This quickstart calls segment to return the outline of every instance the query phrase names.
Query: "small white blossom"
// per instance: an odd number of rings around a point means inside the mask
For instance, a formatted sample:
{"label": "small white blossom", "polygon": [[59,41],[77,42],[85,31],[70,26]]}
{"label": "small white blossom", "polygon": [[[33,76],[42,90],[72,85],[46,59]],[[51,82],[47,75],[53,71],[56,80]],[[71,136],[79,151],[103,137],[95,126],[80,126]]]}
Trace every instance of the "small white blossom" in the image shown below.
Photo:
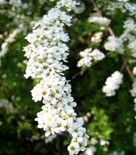
{"label": "small white blossom", "polygon": [[102,146],[109,145],[110,144],[109,141],[108,141],[101,139],[100,144]]}
{"label": "small white blossom", "polygon": [[94,49],[91,54],[91,55],[93,59],[98,61],[99,59],[99,61],[105,58],[105,56],[100,50],[96,49]]}
{"label": "small white blossom", "polygon": [[104,46],[106,50],[110,51],[115,52],[123,53],[124,52],[124,48],[123,41],[119,38],[113,36],[109,36],[108,39],[108,40],[105,44]]}
{"label": "small white blossom", "polygon": [[108,26],[110,24],[110,20],[108,18],[104,17],[100,17],[96,15],[94,15],[88,18],[88,22],[92,23],[96,23],[101,25]]}
{"label": "small white blossom", "polygon": [[91,138],[91,144],[94,145],[98,143],[98,140],[95,138]]}
{"label": "small white blossom", "polygon": [[89,67],[92,65],[92,61],[94,60],[98,60],[96,61],[101,60],[106,56],[99,50],[98,49],[94,49],[93,52],[91,48],[88,48],[86,49],[85,50],[80,52],[80,56],[83,57],[78,61],[77,66],[80,67],[86,67],[84,66]]}
{"label": "small white blossom", "polygon": [[85,8],[85,4],[82,2],[80,2],[80,5],[75,7],[74,12],[78,14],[82,13],[83,11],[84,13]]}
{"label": "small white blossom", "polygon": [[101,32],[98,32],[94,33],[94,34],[91,39],[92,42],[96,43],[100,43],[102,41],[102,37],[103,33]]}
{"label": "small white blossom", "polygon": [[0,57],[2,57],[7,53],[8,49],[8,45],[15,41],[15,39],[16,35],[22,31],[22,25],[20,25],[19,28],[18,28],[14,30],[13,31],[11,34],[9,34],[8,38],[5,39],[4,43],[2,43],[0,53]]}
{"label": "small white blossom", "polygon": [[91,53],[92,49],[90,48],[89,48],[85,49],[85,50],[80,52],[80,56],[82,57],[78,62],[77,66],[80,67],[85,66],[90,67],[92,64],[92,60]]}
{"label": "small white blossom", "polygon": [[96,148],[93,146],[89,147],[86,149],[86,150],[84,155],[94,155],[96,151]]}
{"label": "small white blossom", "polygon": [[105,85],[102,89],[102,90],[106,95],[107,97],[114,96],[116,94],[115,90],[119,89],[120,84],[124,81],[122,81],[123,77],[123,74],[118,71],[114,72],[110,77],[108,77],[105,83]]}
{"label": "small white blossom", "polygon": [[133,74],[136,75],[136,67],[134,67],[133,70]]}
{"label": "small white blossom", "polygon": [[109,2],[108,6],[106,8],[107,10],[114,11],[117,9],[120,9],[123,13],[127,13],[126,12],[130,15],[131,15],[131,16],[136,14],[136,4],[132,2],[129,2],[129,0],[119,0],[115,2],[109,1]]}
{"label": "small white blossom", "polygon": [[136,82],[132,84],[132,89],[130,90],[131,96],[136,97]]}

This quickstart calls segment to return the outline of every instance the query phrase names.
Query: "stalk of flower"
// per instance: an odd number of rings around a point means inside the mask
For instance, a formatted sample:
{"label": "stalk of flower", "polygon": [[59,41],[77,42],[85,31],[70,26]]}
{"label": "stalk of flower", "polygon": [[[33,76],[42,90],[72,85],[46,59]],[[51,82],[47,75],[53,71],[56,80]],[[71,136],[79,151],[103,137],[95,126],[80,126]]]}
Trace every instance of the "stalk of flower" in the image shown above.
{"label": "stalk of flower", "polygon": [[66,44],[69,40],[68,34],[64,32],[65,25],[70,26],[72,17],[66,14],[66,12],[61,10],[61,8],[65,9],[70,12],[78,4],[76,1],[68,0],[60,0],[55,7],[50,10],[47,15],[44,15],[43,19],[37,23],[33,29],[33,32],[26,37],[26,38],[30,44],[28,46],[24,47],[25,55],[28,59],[27,67],[25,76],[26,78],[31,77],[34,79],[41,78],[40,82],[35,86],[31,92],[34,102],[41,101],[43,102],[42,110],[37,114],[37,118],[35,119],[38,123],[38,128],[42,128],[45,132],[45,136],[48,137],[49,135],[65,131],[69,132],[71,134],[72,138],[70,145],[68,146],[68,150],[71,155],[76,154],[80,151],[84,151],[87,144],[88,135],[86,134],[86,130],[83,126],[83,122],[82,118],[78,118],[73,108],[77,105],[71,95],[71,86],[64,76],[64,72],[69,68],[63,62],[67,62],[68,48]]}

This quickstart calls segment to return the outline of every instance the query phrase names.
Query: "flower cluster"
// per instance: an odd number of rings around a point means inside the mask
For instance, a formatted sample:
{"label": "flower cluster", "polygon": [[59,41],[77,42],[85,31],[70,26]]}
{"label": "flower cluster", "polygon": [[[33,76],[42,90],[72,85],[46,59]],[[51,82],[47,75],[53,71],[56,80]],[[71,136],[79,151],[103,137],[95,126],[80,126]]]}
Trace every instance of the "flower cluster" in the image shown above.
{"label": "flower cluster", "polygon": [[14,113],[15,112],[15,108],[14,108],[13,104],[6,99],[0,99],[0,109],[7,109],[10,113]]}
{"label": "flower cluster", "polygon": [[5,107],[6,107],[10,104],[8,100],[4,99],[1,99],[0,102],[0,108]]}
{"label": "flower cluster", "polygon": [[123,28],[124,28],[124,32],[119,36],[121,37],[110,36],[108,37],[108,41],[106,42],[104,46],[106,50],[114,52],[119,52],[117,53],[123,54],[124,52],[124,48],[126,45],[129,50],[131,54],[135,59],[136,55],[136,36],[135,38],[136,30],[136,24],[135,24],[133,19],[132,18],[128,18],[124,23]]}
{"label": "flower cluster", "polygon": [[95,48],[92,52],[92,48],[89,48],[85,49],[86,50],[80,52],[80,56],[82,57],[78,62],[77,66],[80,67],[90,67],[92,64],[93,59],[95,61],[99,61],[105,58],[105,56],[100,50],[96,49]]}
{"label": "flower cluster", "polygon": [[84,2],[80,2],[80,5],[76,6],[74,10],[74,11],[76,14],[80,14],[80,13],[84,12],[84,11],[86,8]]}
{"label": "flower cluster", "polygon": [[[109,35],[108,40],[105,44],[104,46],[106,50],[114,52],[124,53],[124,48],[123,39],[121,38],[122,37],[118,38],[114,36],[110,36]],[[103,26],[99,29],[103,30],[107,28],[105,27],[109,25],[111,21],[108,18],[99,16],[95,14],[93,15],[92,16],[88,18],[88,22],[93,23],[95,23],[101,25]],[[97,32],[99,33],[95,33],[95,34],[91,39],[92,42],[99,43],[101,42],[101,40],[103,33],[101,32]]]}
{"label": "flower cluster", "polygon": [[108,40],[105,44],[104,46],[106,50],[110,51],[115,52],[123,53],[124,52],[124,48],[123,41],[119,38],[113,36],[109,36],[108,39]]}
{"label": "flower cluster", "polygon": [[123,26],[125,30],[124,31],[122,35],[121,34],[120,39],[124,40],[122,41],[127,41],[128,42],[127,46],[130,51],[131,51],[131,55],[134,57],[136,57],[136,35],[135,37],[136,31],[136,25],[133,19],[132,18],[128,18],[124,23],[124,26]]}
{"label": "flower cluster", "polygon": [[101,147],[102,146],[103,151],[107,151],[108,149],[108,145],[110,145],[110,144],[109,140],[103,139],[100,134],[97,138],[95,137],[96,138],[91,138],[91,142],[90,140],[91,144],[91,146],[95,148],[97,144],[98,146],[98,143]]}
{"label": "flower cluster", "polygon": [[96,23],[100,25],[108,26],[110,23],[111,22],[108,18],[104,17],[100,17],[96,15],[92,15],[92,16],[88,18],[88,22],[92,23]]}
{"label": "flower cluster", "polygon": [[99,43],[102,41],[103,32],[98,32],[94,33],[95,34],[91,37],[91,41],[98,44]]}
{"label": "flower cluster", "polygon": [[[98,145],[102,146],[103,151],[108,151],[108,145],[110,145],[110,142],[108,140],[104,140],[100,135],[96,138],[97,137],[93,138],[90,139],[91,147],[87,147],[86,151],[85,152],[86,155],[91,155],[91,151],[92,151],[92,155],[93,155],[94,152],[96,152],[96,145],[100,144]],[[92,149],[94,150],[91,150]]]}
{"label": "flower cluster", "polygon": [[15,39],[16,35],[22,31],[23,26],[21,25],[16,29],[14,29],[12,33],[8,36],[8,39],[7,37],[3,43],[2,42],[0,53],[0,59],[2,57],[7,53],[8,49],[8,45],[15,41]]}
{"label": "flower cluster", "polygon": [[6,0],[0,0],[0,4],[3,5],[7,5],[5,4],[11,5],[17,8],[22,7],[20,8],[24,8],[24,9],[28,7],[27,4],[28,3],[24,3],[20,0],[15,1],[17,0],[8,0],[10,1]]}
{"label": "flower cluster", "polygon": [[109,77],[108,77],[105,83],[105,85],[102,89],[102,91],[107,95],[105,96],[111,97],[109,96],[114,96],[116,94],[115,90],[119,89],[120,84],[123,82],[123,74],[118,71],[116,71]]}
{"label": "flower cluster", "polygon": [[96,151],[96,148],[93,146],[89,147],[86,149],[86,150],[84,155],[94,155]]}
{"label": "flower cluster", "polygon": [[123,13],[127,13],[126,12],[130,14],[128,15],[134,16],[132,15],[136,15],[136,4],[132,2],[129,2],[129,0],[119,0],[115,2],[109,1],[109,3],[107,7],[106,5],[106,9],[111,11],[115,11],[116,9],[120,9]]}
{"label": "flower cluster", "polygon": [[[19,33],[23,32],[23,35],[27,35],[26,34],[28,30],[31,26],[33,24],[31,24],[29,15],[30,15],[26,9],[28,9],[28,3],[24,3],[20,0],[16,1],[17,0],[12,0],[6,1],[8,0],[2,0],[4,1],[0,1],[0,14],[4,14],[5,18],[7,15],[9,19],[10,17],[10,22],[6,25],[7,31],[4,33],[3,31],[3,34],[5,34],[2,39],[4,40],[2,44],[1,45],[0,54],[0,58],[4,56],[8,51],[9,47],[10,44],[16,41],[16,37]],[[12,32],[8,32],[8,31],[11,27],[12,28]],[[24,10],[27,12],[26,14],[23,12]],[[7,5],[10,8],[8,9],[7,10]],[[7,37],[4,38],[4,37],[5,35]],[[7,35],[8,34],[8,37]]]}
{"label": "flower cluster", "polygon": [[136,67],[134,67],[133,70],[133,74],[136,75]]}
{"label": "flower cluster", "polygon": [[50,135],[66,131],[73,137],[69,146],[68,145],[68,150],[71,155],[76,154],[80,151],[84,151],[87,144],[88,135],[86,134],[86,130],[83,126],[83,122],[82,118],[78,118],[73,108],[77,105],[71,95],[71,86],[64,76],[64,71],[69,68],[63,62],[67,63],[68,49],[66,44],[69,40],[68,34],[64,32],[65,25],[70,26],[71,24],[71,16],[67,15],[65,11],[61,11],[61,8],[65,8],[68,11],[75,8],[77,4],[76,1],[70,0],[60,0],[55,7],[50,10],[47,15],[44,15],[43,19],[37,23],[33,29],[33,32],[26,37],[26,38],[30,44],[24,48],[25,56],[29,59],[27,65],[26,71],[25,78],[31,77],[34,79],[40,78],[40,82],[35,86],[31,92],[34,102],[42,101],[44,105],[42,106],[42,110],[37,114],[37,118],[35,119],[38,123],[38,128],[45,130],[45,136],[47,137]]}

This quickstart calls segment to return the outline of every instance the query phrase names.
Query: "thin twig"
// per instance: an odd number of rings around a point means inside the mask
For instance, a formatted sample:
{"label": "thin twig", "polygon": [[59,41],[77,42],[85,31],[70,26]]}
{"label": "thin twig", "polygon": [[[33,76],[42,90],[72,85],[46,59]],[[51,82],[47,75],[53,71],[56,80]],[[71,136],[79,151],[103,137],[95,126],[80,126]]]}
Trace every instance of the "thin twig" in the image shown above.
{"label": "thin twig", "polygon": [[[132,72],[128,65],[126,65],[126,69],[131,78],[133,82],[136,82],[136,81],[135,77],[134,77]],[[127,60],[125,59],[123,54],[121,54],[122,60],[125,61],[123,62],[127,64]]]}
{"label": "thin twig", "polygon": [[80,72],[76,73],[76,74],[72,76],[72,79],[75,79],[79,74],[80,76]]}
{"label": "thin twig", "polygon": [[122,66],[120,70],[120,72],[122,72],[126,66],[127,62],[125,61]]}
{"label": "thin twig", "polygon": [[[121,54],[121,57],[123,61],[123,64],[125,64],[126,69],[131,78],[133,82],[136,82],[136,80],[132,73],[132,72],[129,66],[127,65],[128,63],[123,54]],[[98,16],[102,17],[102,14],[94,0],[91,0],[92,5],[93,3],[94,9],[96,11],[98,15]],[[107,28],[109,33],[110,33],[111,36],[115,36],[114,32],[113,31],[109,25]],[[123,68],[124,68],[124,67],[123,66]]]}

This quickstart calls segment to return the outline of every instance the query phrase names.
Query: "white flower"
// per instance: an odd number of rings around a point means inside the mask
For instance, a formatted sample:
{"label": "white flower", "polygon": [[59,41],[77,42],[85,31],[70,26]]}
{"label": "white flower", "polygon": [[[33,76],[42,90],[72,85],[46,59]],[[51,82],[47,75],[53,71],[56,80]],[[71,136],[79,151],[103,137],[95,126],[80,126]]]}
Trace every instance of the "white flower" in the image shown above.
{"label": "white flower", "polygon": [[105,56],[100,50],[96,49],[92,51],[91,55],[94,60],[101,60],[105,58]]}
{"label": "white flower", "polygon": [[58,8],[65,7],[69,10],[67,11],[70,11],[76,7],[76,5],[78,5],[80,4],[75,1],[71,0],[59,0],[61,1],[57,2],[57,6]]}
{"label": "white flower", "polygon": [[131,96],[136,97],[136,82],[132,84],[132,89],[130,90]]}
{"label": "white flower", "polygon": [[101,50],[96,49],[92,51],[92,49],[90,48],[89,48],[85,49],[85,50],[80,52],[80,56],[83,57],[78,61],[77,66],[78,67],[90,67],[92,65],[92,61],[94,60],[98,60],[96,61],[101,60],[106,56],[100,51]]}
{"label": "white flower", "polygon": [[124,31],[122,35],[121,34],[120,39],[124,40],[122,41],[127,41],[128,42],[127,46],[130,52],[133,57],[136,57],[136,36],[135,38],[136,30],[136,25],[133,19],[132,18],[128,18],[124,23],[124,26],[123,26],[125,30]]}
{"label": "white flower", "polygon": [[91,138],[91,144],[94,145],[98,143],[97,139],[95,138]]}
{"label": "white flower", "polygon": [[88,22],[92,23],[96,23],[101,25],[108,26],[110,24],[110,20],[108,18],[104,17],[100,17],[96,15],[94,15],[88,18]]}
{"label": "white flower", "polygon": [[93,50],[90,48],[86,49],[85,50],[80,52],[80,56],[82,57],[78,62],[77,66],[80,67],[81,67],[85,66],[90,67],[92,63],[92,58],[90,54],[92,53],[89,53]]}
{"label": "white flower", "polygon": [[1,46],[0,57],[2,57],[7,53],[8,49],[8,45],[15,41],[15,37],[18,36],[16,35],[22,31],[21,25],[18,26],[20,27],[14,30],[13,31],[11,34],[9,34],[8,38],[5,39],[4,44],[3,42]]}
{"label": "white flower", "polygon": [[94,34],[91,39],[92,42],[99,43],[101,42],[103,33],[101,32],[98,32],[94,33]]}
{"label": "white flower", "polygon": [[94,155],[96,151],[96,148],[93,146],[89,147],[88,147],[85,152],[85,155]]}
{"label": "white flower", "polygon": [[128,18],[124,23],[123,27],[125,28],[125,31],[131,32],[132,31],[136,32],[136,25],[133,19],[132,18]]}
{"label": "white flower", "polygon": [[123,73],[122,75],[119,71],[114,72],[110,77],[108,77],[105,83],[105,85],[102,89],[102,90],[106,95],[107,97],[114,96],[116,94],[115,90],[119,89],[120,84],[124,81],[122,81],[123,77]]}
{"label": "white flower", "polygon": [[102,146],[109,145],[109,141],[103,140],[103,138],[100,142],[101,147]]}
{"label": "white flower", "polygon": [[136,67],[134,67],[133,70],[133,74],[136,75]]}
{"label": "white flower", "polygon": [[87,145],[87,141],[88,137],[86,134],[86,130],[81,126],[83,126],[83,122],[81,118],[78,118],[73,108],[77,105],[74,101],[73,97],[71,95],[71,86],[64,76],[64,72],[69,68],[63,62],[67,62],[68,48],[66,44],[69,40],[68,34],[64,32],[65,25],[70,26],[71,24],[71,16],[67,15],[65,11],[61,11],[60,7],[65,7],[69,12],[72,8],[73,10],[77,4],[76,1],[70,0],[60,0],[55,7],[50,10],[47,15],[44,15],[43,19],[35,25],[31,34],[29,34],[26,38],[30,44],[24,48],[25,55],[28,59],[25,77],[27,78],[30,77],[37,79],[37,78],[41,81],[31,90],[32,98],[35,102],[39,101],[43,102],[42,110],[37,114],[37,118],[35,119],[38,123],[38,128],[45,130],[45,136],[47,137],[54,134],[66,131],[69,132],[72,137],[72,140],[68,148],[70,154],[78,154],[79,151],[84,151]]}
{"label": "white flower", "polygon": [[124,48],[123,41],[119,38],[113,36],[109,36],[108,39],[108,40],[105,44],[104,46],[106,50],[110,51],[115,52],[123,53],[124,52]]}
{"label": "white flower", "polygon": [[82,11],[83,13],[85,9],[85,5],[82,1],[79,6],[75,7],[74,12],[78,14],[82,13]]}

